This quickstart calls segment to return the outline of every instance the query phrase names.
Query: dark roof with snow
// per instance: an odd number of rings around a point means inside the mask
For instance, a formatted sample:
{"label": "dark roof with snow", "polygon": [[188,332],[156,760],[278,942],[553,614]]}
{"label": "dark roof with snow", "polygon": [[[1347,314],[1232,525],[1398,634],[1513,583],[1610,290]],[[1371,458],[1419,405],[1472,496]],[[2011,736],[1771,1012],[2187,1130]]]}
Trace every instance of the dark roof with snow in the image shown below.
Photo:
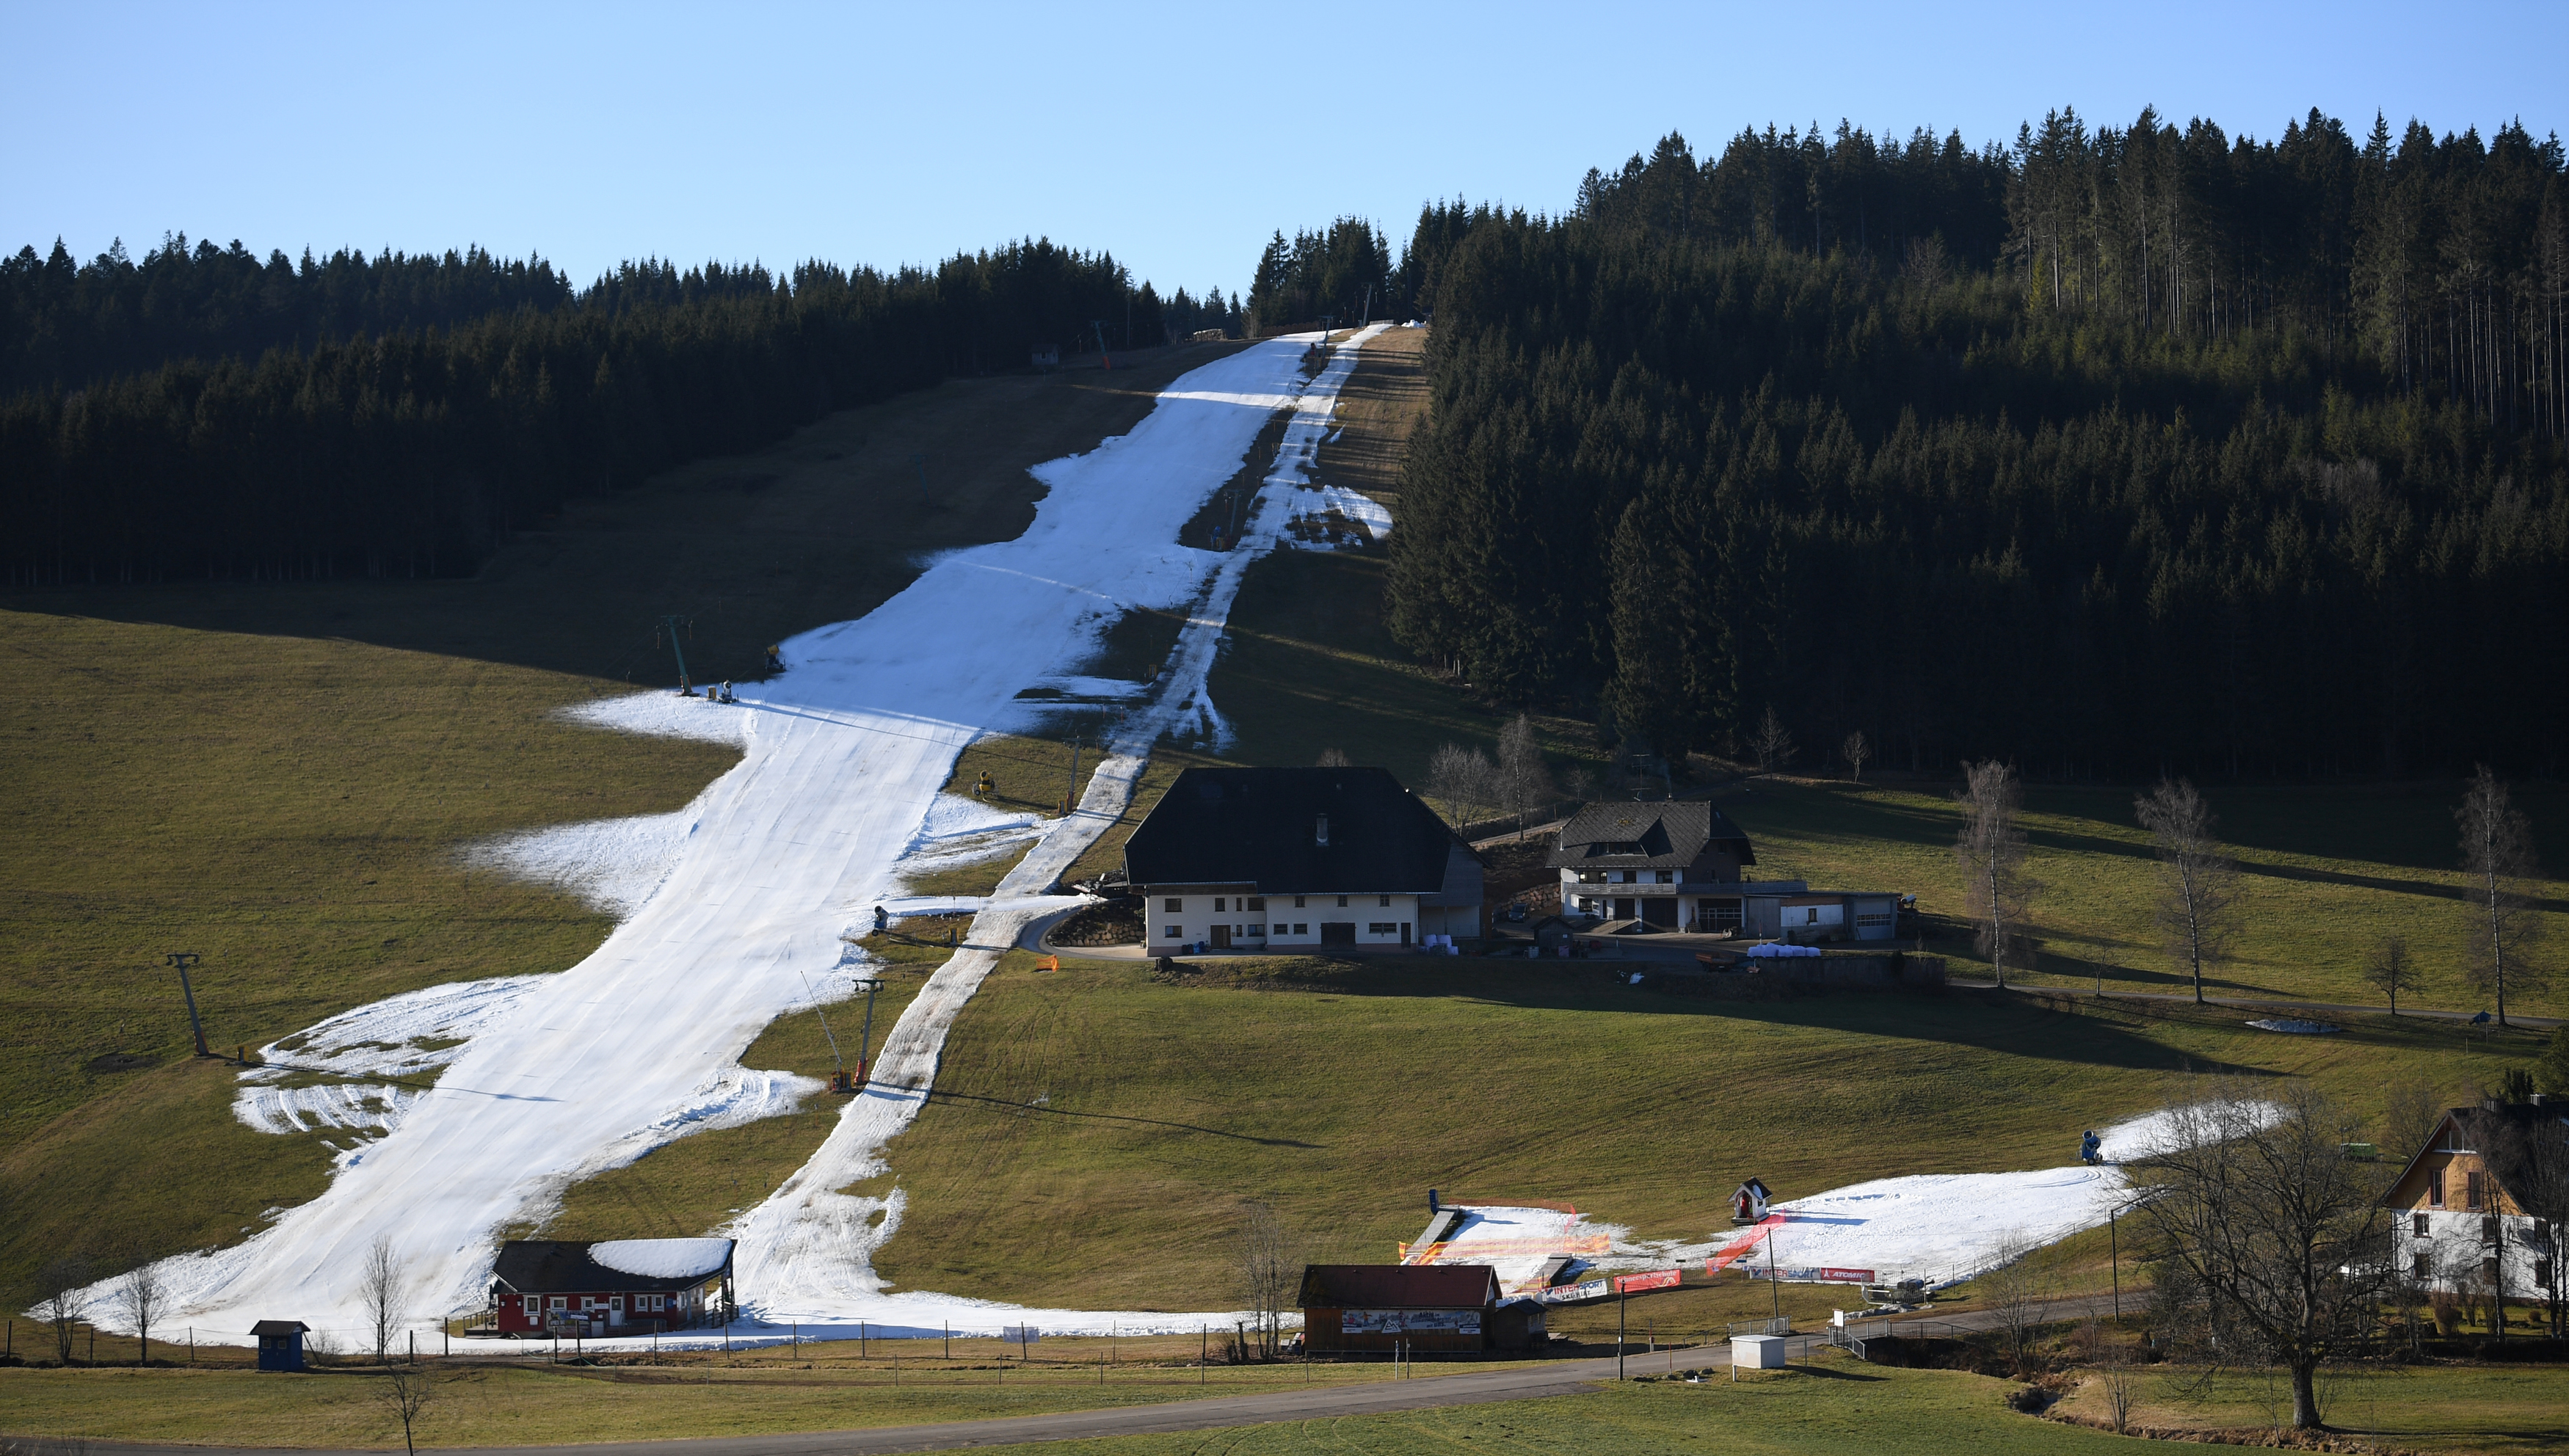
{"label": "dark roof with snow", "polygon": [[273,1337],[297,1335],[308,1332],[310,1326],[298,1320],[262,1319],[253,1324],[249,1332],[255,1337]]}
{"label": "dark roof with snow", "polygon": [[601,1265],[590,1257],[591,1242],[538,1241],[509,1241],[504,1243],[494,1269],[494,1280],[519,1293],[647,1291],[668,1292],[695,1286],[730,1267],[733,1240],[619,1241],[628,1247],[640,1243],[720,1244],[720,1262],[685,1274],[639,1274]]}
{"label": "dark roof with snow", "polygon": [[1438,893],[1444,886],[1451,851],[1459,842],[1446,824],[1384,769],[1359,767],[1315,768],[1191,768],[1182,773],[1133,834],[1124,851],[1128,881],[1137,888],[1159,885],[1246,885],[1265,895],[1330,893]]}
{"label": "dark roof with snow", "polygon": [[1681,868],[1694,864],[1714,844],[1727,843],[1742,867],[1756,864],[1748,837],[1717,808],[1703,801],[1665,801],[1661,802],[1606,802],[1587,805],[1560,830],[1549,864],[1557,868]]}
{"label": "dark roof with snow", "polygon": [[1491,1306],[1501,1293],[1493,1267],[1481,1265],[1427,1266],[1370,1265],[1344,1266],[1306,1265],[1298,1303],[1305,1308],[1377,1307],[1382,1308],[1466,1308]]}

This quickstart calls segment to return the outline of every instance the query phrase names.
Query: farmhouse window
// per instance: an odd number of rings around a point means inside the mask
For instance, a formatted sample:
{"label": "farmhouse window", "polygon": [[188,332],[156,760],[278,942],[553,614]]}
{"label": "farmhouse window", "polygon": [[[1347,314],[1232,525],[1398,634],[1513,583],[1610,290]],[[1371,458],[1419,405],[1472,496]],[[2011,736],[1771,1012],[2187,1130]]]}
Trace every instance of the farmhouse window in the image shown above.
{"label": "farmhouse window", "polygon": [[1183,912],[1183,898],[1172,897],[1164,899],[1164,910],[1168,912]]}
{"label": "farmhouse window", "polygon": [[553,1309],[565,1309],[567,1305],[567,1296],[550,1296],[550,1307]]}
{"label": "farmhouse window", "polygon": [[1293,908],[1299,909],[1306,908],[1304,896],[1296,895],[1293,899]]}
{"label": "farmhouse window", "polygon": [[624,1300],[622,1295],[612,1295],[607,1301],[610,1308],[624,1308]]}
{"label": "farmhouse window", "polygon": [[1179,925],[1166,925],[1162,931],[1163,938],[1172,939],[1180,939],[1184,937],[1183,927]]}
{"label": "farmhouse window", "polygon": [[1252,936],[1264,938],[1267,933],[1267,926],[1262,922],[1251,922],[1247,928],[1247,933]]}
{"label": "farmhouse window", "polygon": [[542,1295],[525,1295],[523,1301],[523,1306],[525,1314],[530,1317],[536,1317],[541,1313],[543,1302]]}
{"label": "farmhouse window", "polygon": [[2499,1280],[2499,1261],[2493,1257],[2484,1259],[2481,1263],[2480,1271],[2482,1278],[2494,1286]]}
{"label": "farmhouse window", "polygon": [[2553,1282],[2553,1265],[2550,1259],[2535,1260],[2533,1279],[2536,1286],[2546,1289],[2552,1288]]}
{"label": "farmhouse window", "polygon": [[1294,922],[1292,932],[1296,937],[1309,934],[1307,922]]}
{"label": "farmhouse window", "polygon": [[1392,901],[1392,897],[1387,894],[1379,896],[1379,908],[1390,908]]}
{"label": "farmhouse window", "polygon": [[1250,911],[1257,912],[1262,912],[1266,910],[1265,897],[1250,897],[1245,904],[1245,909]]}
{"label": "farmhouse window", "polygon": [[2445,1187],[2444,1170],[2438,1169],[2428,1173],[2427,1186],[2429,1208],[2440,1209],[2445,1206]]}
{"label": "farmhouse window", "polygon": [[1655,883],[1663,885],[1670,885],[1676,883],[1674,871],[1660,870],[1655,873]]}
{"label": "farmhouse window", "polygon": [[2499,1220],[2495,1215],[2483,1217],[2481,1222],[2480,1235],[2481,1242],[2485,1244],[2495,1244],[2499,1242],[2500,1236]]}
{"label": "farmhouse window", "polygon": [[2427,1253],[2419,1252],[2412,1255],[2412,1277],[2420,1281],[2430,1280],[2432,1274],[2431,1258]]}
{"label": "farmhouse window", "polygon": [[2422,1239],[2429,1237],[2429,1223],[2428,1216],[2423,1213],[2417,1213],[2412,1216],[2412,1236]]}
{"label": "farmhouse window", "polygon": [[1396,933],[1398,928],[1397,924],[1393,922],[1368,922],[1368,933],[1378,935],[1388,935]]}
{"label": "farmhouse window", "polygon": [[2478,1210],[2483,1206],[2483,1189],[2484,1173],[2474,1171],[2465,1174],[2465,1209]]}
{"label": "farmhouse window", "polygon": [[1348,905],[1348,897],[1344,895],[1336,896],[1336,908],[1346,908]]}
{"label": "farmhouse window", "polygon": [[1228,907],[1226,898],[1216,897],[1213,908],[1216,912],[1225,912]]}
{"label": "farmhouse window", "polygon": [[1273,927],[1272,933],[1281,936],[1290,933],[1288,925],[1284,922],[1276,922]]}

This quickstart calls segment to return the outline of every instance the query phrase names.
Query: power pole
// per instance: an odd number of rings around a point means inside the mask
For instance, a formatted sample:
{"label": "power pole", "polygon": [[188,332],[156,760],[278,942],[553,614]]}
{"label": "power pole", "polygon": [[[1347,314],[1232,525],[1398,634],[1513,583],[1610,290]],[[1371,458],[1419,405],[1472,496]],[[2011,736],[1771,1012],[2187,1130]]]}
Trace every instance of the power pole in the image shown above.
{"label": "power pole", "polygon": [[1078,770],[1081,741],[1080,735],[1074,735],[1069,777],[1063,800],[1063,812],[1066,816],[1073,809],[1078,789]]}
{"label": "power pole", "polygon": [[870,1044],[875,995],[886,984],[881,978],[862,978],[856,984],[867,994],[867,1006],[861,1040],[860,1062],[855,1085],[860,1089],[870,1081]]}
{"label": "power pole", "polygon": [[691,636],[692,616],[665,613],[659,620],[654,637],[664,632],[675,655],[679,676],[680,695],[693,696],[691,684],[680,643],[681,634]]}
{"label": "power pole", "polygon": [[194,1044],[194,1055],[201,1058],[210,1056],[195,1003],[187,972],[189,967],[201,959],[197,952],[172,952],[167,955],[166,962],[178,969],[190,1021]]}

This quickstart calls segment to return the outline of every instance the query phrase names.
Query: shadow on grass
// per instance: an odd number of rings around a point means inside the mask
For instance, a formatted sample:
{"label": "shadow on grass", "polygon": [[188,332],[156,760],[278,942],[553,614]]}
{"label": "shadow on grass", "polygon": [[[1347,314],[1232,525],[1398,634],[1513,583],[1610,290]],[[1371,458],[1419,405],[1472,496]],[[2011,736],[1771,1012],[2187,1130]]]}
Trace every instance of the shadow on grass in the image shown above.
{"label": "shadow on grass", "polygon": [[1323,1145],[1288,1139],[1259,1137],[1173,1121],[1126,1115],[1087,1112],[1045,1105],[1034,1105],[1018,1100],[934,1088],[929,1091],[925,1102],[952,1104],[978,1104],[987,1109],[1023,1116],[1036,1114],[1081,1120],[1108,1121],[1166,1128],[1263,1146],[1309,1150],[1320,1150]]}
{"label": "shadow on grass", "polygon": [[1894,1039],[1967,1045],[2010,1055],[2147,1071],[2191,1071],[2250,1076],[2273,1075],[2263,1068],[2205,1061],[2104,1019],[2015,998],[1959,990],[1942,994],[1861,992],[1770,1000],[1737,1000],[1660,993],[1644,986],[1599,985],[1553,972],[1501,968],[1507,963],[1483,960],[1464,971],[1431,962],[1422,967],[1351,966],[1298,978],[1292,988],[1362,996],[1445,998],[1527,1009],[1704,1017],[1783,1028],[1832,1030]]}

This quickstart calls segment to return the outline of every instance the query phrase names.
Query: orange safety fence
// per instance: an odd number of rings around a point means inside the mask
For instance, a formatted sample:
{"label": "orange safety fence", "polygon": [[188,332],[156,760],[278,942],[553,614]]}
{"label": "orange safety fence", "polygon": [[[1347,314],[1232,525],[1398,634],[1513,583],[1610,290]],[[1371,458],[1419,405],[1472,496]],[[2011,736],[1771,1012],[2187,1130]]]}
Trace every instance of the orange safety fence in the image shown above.
{"label": "orange safety fence", "polygon": [[1783,1214],[1771,1214],[1748,1232],[1713,1254],[1706,1262],[1705,1271],[1707,1275],[1718,1274],[1772,1235],[1775,1229],[1787,1221]]}

